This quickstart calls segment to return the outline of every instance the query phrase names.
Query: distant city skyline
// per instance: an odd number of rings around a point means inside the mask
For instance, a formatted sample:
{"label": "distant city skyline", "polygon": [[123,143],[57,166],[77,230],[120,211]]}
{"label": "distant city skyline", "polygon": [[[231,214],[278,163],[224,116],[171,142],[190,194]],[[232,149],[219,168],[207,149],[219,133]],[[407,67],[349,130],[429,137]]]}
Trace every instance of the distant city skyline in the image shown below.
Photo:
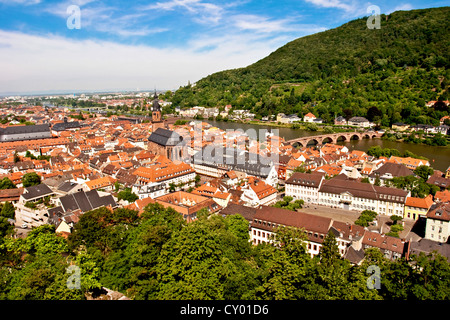
{"label": "distant city skyline", "polygon": [[[408,0],[397,2],[384,0],[375,2],[347,0],[295,0],[273,1],[238,0],[225,3],[214,0],[172,0],[127,2],[122,0],[110,1],[80,0],[55,1],[33,0],[0,0],[0,68],[2,72],[0,83],[0,95],[48,94],[108,91],[163,90],[175,90],[189,82],[194,83],[205,76],[222,70],[244,67],[261,59],[288,42],[300,37],[334,28],[354,19],[370,15],[366,9],[371,5],[379,6],[381,13],[390,13],[397,10],[406,10],[445,6],[447,1]],[[67,9],[72,5],[78,6],[80,10],[80,29],[68,28],[74,13]]]}

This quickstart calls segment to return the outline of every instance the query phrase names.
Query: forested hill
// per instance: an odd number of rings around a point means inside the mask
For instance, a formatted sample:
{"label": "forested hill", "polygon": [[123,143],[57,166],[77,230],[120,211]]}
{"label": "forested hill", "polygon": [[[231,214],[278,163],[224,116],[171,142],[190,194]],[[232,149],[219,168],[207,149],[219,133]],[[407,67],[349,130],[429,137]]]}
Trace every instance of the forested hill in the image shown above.
{"label": "forested hill", "polygon": [[436,110],[425,107],[425,102],[432,100],[448,100],[450,53],[449,21],[450,7],[395,12],[388,15],[381,15],[381,29],[367,29],[367,17],[351,21],[337,28],[300,38],[288,43],[265,58],[245,68],[223,71],[208,76],[198,81],[195,85],[182,87],[172,96],[172,102],[183,107],[201,106],[212,107],[230,104],[235,108],[243,108],[251,110],[260,116],[264,116],[281,112],[288,114],[295,113],[301,116],[310,111],[330,122],[337,116],[367,116],[367,110],[371,107],[377,107],[380,111],[373,120],[385,125],[400,121],[435,124],[443,113],[448,114],[447,110]]}

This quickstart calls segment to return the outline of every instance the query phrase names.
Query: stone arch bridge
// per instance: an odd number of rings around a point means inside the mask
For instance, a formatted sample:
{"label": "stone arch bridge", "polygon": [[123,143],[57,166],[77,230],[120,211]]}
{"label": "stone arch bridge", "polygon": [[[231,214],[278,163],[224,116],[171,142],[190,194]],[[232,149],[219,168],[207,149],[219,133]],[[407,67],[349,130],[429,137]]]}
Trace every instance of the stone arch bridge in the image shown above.
{"label": "stone arch bridge", "polygon": [[314,144],[315,145],[320,144],[331,143],[336,144],[337,142],[354,140],[380,138],[383,134],[376,131],[365,131],[363,132],[347,132],[328,134],[312,136],[305,137],[301,137],[294,139],[285,141],[295,147],[303,147]]}

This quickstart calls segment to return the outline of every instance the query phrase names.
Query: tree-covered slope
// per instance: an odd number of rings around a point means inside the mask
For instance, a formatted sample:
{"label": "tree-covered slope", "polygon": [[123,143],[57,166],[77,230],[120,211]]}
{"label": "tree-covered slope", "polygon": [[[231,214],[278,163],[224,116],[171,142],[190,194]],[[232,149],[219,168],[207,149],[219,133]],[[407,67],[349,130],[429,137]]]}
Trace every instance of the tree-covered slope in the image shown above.
{"label": "tree-covered slope", "polygon": [[174,104],[189,107],[196,105],[212,107],[230,104],[234,107],[250,109],[262,116],[279,112],[303,114],[310,111],[330,122],[337,115],[350,116],[354,115],[367,116],[368,109],[375,106],[385,115],[373,120],[381,122],[385,125],[402,120],[412,123],[432,123],[447,110],[436,111],[425,107],[425,101],[441,99],[448,99],[450,52],[449,27],[448,16],[450,12],[450,7],[395,12],[389,15],[381,15],[381,29],[368,29],[366,23],[367,17],[351,21],[337,28],[297,39],[280,48],[265,58],[245,68],[223,71],[205,77],[192,86],[181,87],[172,98]]}

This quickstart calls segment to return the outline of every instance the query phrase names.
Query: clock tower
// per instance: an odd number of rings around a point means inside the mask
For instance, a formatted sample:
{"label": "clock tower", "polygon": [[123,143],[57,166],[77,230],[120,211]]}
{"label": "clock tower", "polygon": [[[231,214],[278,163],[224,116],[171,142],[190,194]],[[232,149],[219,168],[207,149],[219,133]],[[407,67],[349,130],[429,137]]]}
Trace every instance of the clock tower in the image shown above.
{"label": "clock tower", "polygon": [[163,128],[164,126],[164,122],[162,118],[161,106],[160,105],[158,99],[158,97],[155,90],[154,98],[152,104],[152,131],[154,132],[158,128]]}

